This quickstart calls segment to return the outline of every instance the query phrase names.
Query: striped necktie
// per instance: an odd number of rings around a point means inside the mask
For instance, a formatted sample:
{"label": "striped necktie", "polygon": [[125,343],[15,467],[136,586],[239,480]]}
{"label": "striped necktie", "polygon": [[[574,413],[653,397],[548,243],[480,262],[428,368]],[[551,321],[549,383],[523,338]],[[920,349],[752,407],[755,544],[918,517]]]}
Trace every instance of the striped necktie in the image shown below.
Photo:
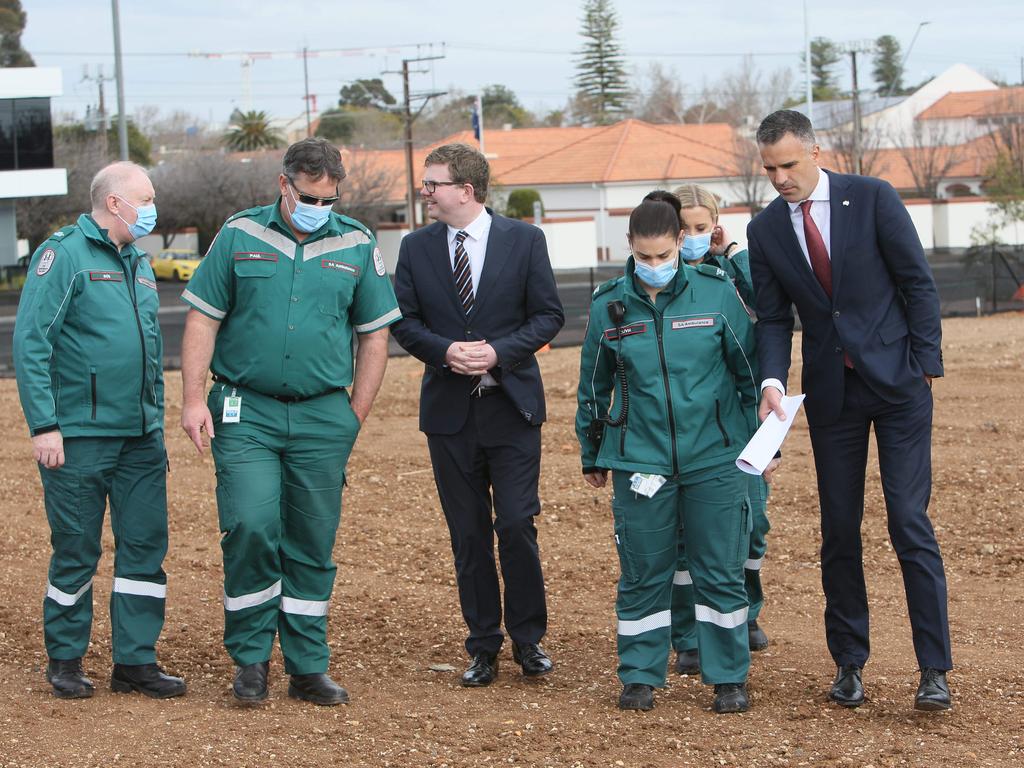
{"label": "striped necktie", "polygon": [[472,272],[467,252],[463,244],[467,236],[467,231],[461,230],[456,234],[455,255],[453,273],[457,292],[463,307],[467,315],[473,307],[475,299],[472,282]]}

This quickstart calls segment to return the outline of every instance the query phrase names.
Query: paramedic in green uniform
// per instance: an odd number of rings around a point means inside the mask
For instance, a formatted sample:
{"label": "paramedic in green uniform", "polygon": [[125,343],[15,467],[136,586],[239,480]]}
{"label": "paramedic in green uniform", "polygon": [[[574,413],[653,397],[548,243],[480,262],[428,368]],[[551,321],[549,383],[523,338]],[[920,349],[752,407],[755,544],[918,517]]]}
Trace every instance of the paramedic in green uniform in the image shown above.
{"label": "paramedic in green uniform", "polygon": [[110,601],[113,660],[111,687],[116,692],[139,691],[155,699],[183,695],[187,687],[181,679],[164,674],[156,663],[155,645],[163,625],[167,578],[161,566],[167,549],[166,457],[163,430],[162,342],[157,317],[159,299],[151,265],[133,241],[149,233],[157,222],[153,187],[144,169],[124,161],[101,168],[90,185],[92,211],[44,241],[32,257],[17,314],[14,337],[14,356],[19,394],[40,469],[52,551],[43,610],[48,679],[57,698],[92,697],[95,686],[83,671],[82,659],[89,645],[93,610],[93,580],[100,556],[104,514],[108,499],[115,546],[114,577]]}
{"label": "paramedic in green uniform", "polygon": [[744,477],[734,462],[751,433],[758,393],[752,324],[725,273],[715,267],[680,267],[678,255],[682,237],[677,209],[664,200],[645,200],[632,212],[628,226],[632,255],[622,276],[595,290],[582,354],[576,425],[586,482],[602,488],[612,470],[614,528],[621,570],[617,596],[620,709],[652,709],[654,687],[664,686],[671,636],[671,601],[681,529],[697,604],[697,633],[704,682],[715,685],[714,710],[719,713],[745,711],[749,706],[746,688],[749,658],[743,564],[747,556],[751,518]]}
{"label": "paramedic in green uniform", "polygon": [[[224,564],[225,645],[236,666],[233,695],[244,703],[260,702],[267,697],[269,661],[275,634],[279,635],[291,696],[323,705],[347,703],[349,694],[328,676],[327,613],[336,570],[331,555],[339,523],[346,462],[383,379],[387,361],[388,326],[401,317],[376,239],[362,224],[331,211],[345,173],[338,150],[322,138],[309,138],[292,145],[285,153],[277,202],[238,213],[227,220],[182,296],[189,305],[182,351],[183,397],[182,426],[201,453],[203,429],[209,435],[217,473],[217,498]],[[353,376],[353,334],[359,339]],[[205,393],[208,370],[214,375],[211,392]]]}
{"label": "paramedic in green uniform", "polygon": [[[675,189],[673,193],[680,206],[679,212],[684,239],[680,252],[683,262],[691,266],[708,263],[725,271],[751,315],[754,298],[747,251],[728,239],[728,234],[719,221],[718,202],[709,190],[699,185],[689,184]],[[768,647],[768,637],[757,621],[764,599],[760,575],[770,526],[766,513],[768,486],[765,477],[750,475],[747,479],[747,489],[752,515],[752,526],[748,556],[744,564],[745,585],[748,601],[748,639],[751,652]],[[683,549],[674,579],[672,618],[673,622],[672,644],[677,653],[675,671],[680,674],[698,674],[700,670],[697,647],[692,582]],[[648,195],[658,199],[670,193],[658,191]]]}

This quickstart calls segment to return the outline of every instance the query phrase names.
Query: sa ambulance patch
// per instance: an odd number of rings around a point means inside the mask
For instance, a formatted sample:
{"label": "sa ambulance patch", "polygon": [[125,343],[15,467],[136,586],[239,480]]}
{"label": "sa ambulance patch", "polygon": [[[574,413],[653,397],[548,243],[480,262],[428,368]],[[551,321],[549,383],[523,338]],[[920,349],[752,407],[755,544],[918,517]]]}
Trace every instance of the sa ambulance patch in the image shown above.
{"label": "sa ambulance patch", "polygon": [[56,254],[54,249],[48,248],[41,255],[36,270],[36,274],[39,276],[43,276],[50,270],[55,259]]}
{"label": "sa ambulance patch", "polygon": [[384,276],[386,272],[385,266],[382,254],[378,246],[374,248],[373,255],[373,259],[375,271],[379,276]]}

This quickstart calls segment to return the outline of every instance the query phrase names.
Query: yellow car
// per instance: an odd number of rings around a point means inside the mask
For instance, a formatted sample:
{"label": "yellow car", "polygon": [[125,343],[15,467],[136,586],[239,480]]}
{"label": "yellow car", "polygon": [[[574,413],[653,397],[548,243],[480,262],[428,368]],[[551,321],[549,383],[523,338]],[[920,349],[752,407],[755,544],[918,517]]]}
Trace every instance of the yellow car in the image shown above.
{"label": "yellow car", "polygon": [[166,249],[159,252],[152,260],[152,266],[155,277],[159,280],[172,280],[181,282],[190,280],[194,271],[198,267],[201,257],[197,252],[188,250],[174,249]]}

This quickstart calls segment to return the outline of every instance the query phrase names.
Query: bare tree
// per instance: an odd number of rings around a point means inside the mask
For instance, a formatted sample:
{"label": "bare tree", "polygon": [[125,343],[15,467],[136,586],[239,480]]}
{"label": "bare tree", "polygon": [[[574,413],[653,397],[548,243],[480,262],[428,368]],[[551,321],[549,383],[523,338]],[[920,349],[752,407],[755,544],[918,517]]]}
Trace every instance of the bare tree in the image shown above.
{"label": "bare tree", "polygon": [[898,152],[906,164],[914,182],[916,196],[934,200],[937,196],[938,185],[954,166],[966,158],[966,150],[963,138],[956,129],[941,121],[915,120],[912,127],[897,138]]}
{"label": "bare tree", "polygon": [[740,131],[735,131],[731,152],[734,164],[730,185],[743,205],[749,207],[752,216],[760,211],[768,188],[767,178],[763,171],[759,149],[753,138]]}
{"label": "bare tree", "polygon": [[[858,173],[856,162],[857,146],[854,123],[850,121],[828,131],[829,146],[834,162],[836,171],[846,174]],[[880,150],[883,144],[884,133],[877,123],[862,125],[859,145],[860,161],[860,175],[875,176],[881,171],[882,157]]]}
{"label": "bare tree", "polygon": [[405,190],[401,187],[405,175],[397,169],[389,169],[374,163],[371,154],[362,152],[351,152],[345,162],[347,175],[341,186],[340,198],[335,209],[375,230],[380,222],[391,220],[395,206],[393,193],[397,188],[399,197],[404,199]]}
{"label": "bare tree", "polygon": [[674,124],[684,122],[685,107],[681,81],[674,69],[667,70],[658,62],[653,62],[634,86],[633,90],[635,94],[632,107],[633,116],[638,119],[653,123]]}

